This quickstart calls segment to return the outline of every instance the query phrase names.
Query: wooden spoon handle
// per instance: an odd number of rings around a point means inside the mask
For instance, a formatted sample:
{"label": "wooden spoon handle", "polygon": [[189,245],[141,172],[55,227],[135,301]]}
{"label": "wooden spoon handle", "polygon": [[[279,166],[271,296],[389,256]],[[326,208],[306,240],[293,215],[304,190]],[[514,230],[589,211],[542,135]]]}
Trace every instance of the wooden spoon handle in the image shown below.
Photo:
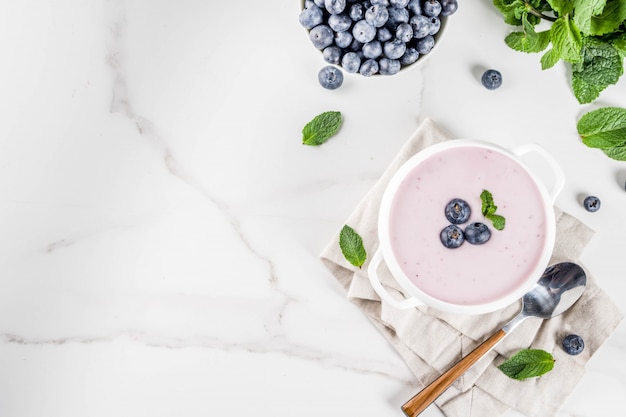
{"label": "wooden spoon handle", "polygon": [[452,367],[408,401],[401,407],[406,416],[410,417],[414,417],[418,415],[425,409],[451,385],[456,380],[489,351],[506,335],[505,331],[501,329],[478,346],[471,352]]}

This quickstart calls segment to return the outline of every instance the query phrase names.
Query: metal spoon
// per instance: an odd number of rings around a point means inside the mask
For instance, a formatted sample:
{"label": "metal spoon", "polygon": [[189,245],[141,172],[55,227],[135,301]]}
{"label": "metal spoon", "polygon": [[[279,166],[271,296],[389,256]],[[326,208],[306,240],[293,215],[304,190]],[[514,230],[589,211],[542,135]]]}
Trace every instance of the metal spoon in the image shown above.
{"label": "metal spoon", "polygon": [[522,308],[520,313],[451,368],[413,397],[401,407],[406,416],[411,417],[417,416],[425,409],[457,379],[498,343],[502,339],[528,317],[537,317],[543,319],[548,319],[562,313],[572,306],[582,295],[586,286],[586,274],[579,265],[568,262],[563,262],[548,267],[540,279],[529,292],[524,295],[522,301]]}

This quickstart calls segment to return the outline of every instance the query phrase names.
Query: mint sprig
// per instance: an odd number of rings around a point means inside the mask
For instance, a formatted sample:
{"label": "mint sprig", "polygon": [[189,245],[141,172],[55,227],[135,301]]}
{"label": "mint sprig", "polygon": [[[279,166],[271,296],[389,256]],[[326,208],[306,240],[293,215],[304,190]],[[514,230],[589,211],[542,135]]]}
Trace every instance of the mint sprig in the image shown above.
{"label": "mint sprig", "polygon": [[359,234],[354,231],[350,226],[344,225],[340,233],[339,244],[341,250],[344,256],[351,264],[360,268],[364,263],[367,256],[362,239]]}
{"label": "mint sprig", "polygon": [[342,122],[342,116],[340,112],[336,111],[327,111],[316,116],[308,123],[304,127],[302,131],[302,144],[313,146],[318,146],[324,143],[338,132]]}
{"label": "mint sprig", "polygon": [[588,147],[601,149],[608,156],[617,160],[626,161],[626,109],[615,107],[604,107],[589,112],[583,115],[579,120],[577,124],[577,130],[582,139],[583,143]]}
{"label": "mint sprig", "polygon": [[[505,41],[508,46],[515,50],[527,53],[543,53],[540,60],[542,69],[548,69],[562,61],[572,66],[572,90],[579,103],[583,104],[593,102],[605,88],[616,83],[625,70],[623,62],[626,55],[626,2],[622,0],[493,0],[494,6],[501,12],[505,23],[521,28],[506,36]],[[543,21],[551,22],[548,30],[538,32],[534,29]]]}
{"label": "mint sprig", "polygon": [[504,374],[511,378],[518,380],[522,380],[540,376],[552,370],[554,366],[555,361],[553,357],[550,353],[540,349],[524,349],[519,351],[500,365],[498,367]]}
{"label": "mint sprig", "polygon": [[482,204],[481,211],[484,216],[491,221],[494,228],[498,230],[503,230],[506,222],[504,217],[495,213],[498,207],[495,205],[492,194],[487,190],[483,190],[480,196]]}

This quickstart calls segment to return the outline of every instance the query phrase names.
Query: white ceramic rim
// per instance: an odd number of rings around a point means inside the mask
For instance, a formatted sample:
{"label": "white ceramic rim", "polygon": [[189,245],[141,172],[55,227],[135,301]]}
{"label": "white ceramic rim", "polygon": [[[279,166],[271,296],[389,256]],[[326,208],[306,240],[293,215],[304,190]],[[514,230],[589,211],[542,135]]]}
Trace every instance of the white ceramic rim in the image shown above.
{"label": "white ceramic rim", "polygon": [[[447,312],[462,314],[480,314],[492,312],[505,307],[522,298],[538,280],[548,265],[553,250],[556,233],[556,222],[553,204],[555,196],[550,196],[546,186],[528,166],[522,161],[520,157],[507,149],[490,142],[471,139],[453,139],[429,146],[412,157],[401,166],[391,179],[382,197],[378,221],[378,231],[380,247],[386,265],[407,296],[412,296],[425,305]],[[535,183],[540,193],[544,210],[546,214],[546,236],[544,248],[539,261],[522,285],[506,296],[494,301],[482,304],[464,305],[454,304],[437,299],[423,292],[408,279],[394,256],[389,235],[389,215],[395,194],[399,186],[406,176],[420,163],[427,158],[441,151],[464,146],[475,146],[494,151],[507,156],[517,163],[525,170]]]}
{"label": "white ceramic rim", "polygon": [[[450,16],[445,16],[439,15],[440,23],[441,24],[438,32],[433,36],[435,41],[434,47],[426,54],[421,54],[415,62],[406,66],[402,66],[400,70],[396,75],[406,72],[411,69],[418,67],[432,55],[438,48],[447,26],[448,20]],[[305,0],[300,0],[300,12],[305,8]],[[385,76],[381,74],[377,73],[369,77],[363,77],[366,78]],[[303,28],[308,37],[310,29]],[[358,73],[349,73],[344,70],[347,74],[362,76]],[[315,49],[315,48],[309,40],[309,45]],[[339,63],[336,67],[343,69]],[[329,63],[323,61],[327,65],[334,65]],[[318,50],[321,54],[323,50]]]}

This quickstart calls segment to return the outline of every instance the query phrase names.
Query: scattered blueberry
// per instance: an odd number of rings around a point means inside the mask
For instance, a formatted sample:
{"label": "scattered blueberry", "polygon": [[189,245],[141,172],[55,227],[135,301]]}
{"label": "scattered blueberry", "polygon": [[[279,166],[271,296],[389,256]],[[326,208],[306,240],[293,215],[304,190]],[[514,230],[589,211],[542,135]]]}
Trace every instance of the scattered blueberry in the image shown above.
{"label": "scattered blueberry", "polygon": [[343,81],[343,74],[340,69],[330,65],[324,67],[319,71],[318,76],[319,83],[325,88],[331,90],[336,89],[342,85]]}
{"label": "scattered blueberry", "polygon": [[469,224],[464,231],[464,236],[466,241],[471,244],[483,244],[487,242],[491,237],[491,233],[487,225],[483,223],[478,222],[474,222]]}
{"label": "scattered blueberry", "polygon": [[583,204],[584,208],[589,212],[595,212],[599,210],[601,206],[601,202],[599,198],[595,196],[588,196],[584,199]]}
{"label": "scattered blueberry", "polygon": [[313,28],[312,28],[309,34],[311,41],[316,48],[321,50],[328,46],[332,44],[334,39],[334,35],[332,29],[325,25],[321,24]]}
{"label": "scattered blueberry", "polygon": [[365,13],[365,20],[371,25],[377,28],[384,26],[387,22],[389,18],[389,13],[387,7],[380,5],[373,5],[367,9]]}
{"label": "scattered blueberry", "polygon": [[484,87],[490,90],[494,90],[500,87],[502,83],[502,76],[500,72],[494,69],[488,69],[482,74],[481,81]]}
{"label": "scattered blueberry", "polygon": [[464,199],[455,198],[450,201],[445,207],[444,212],[447,219],[453,224],[461,224],[467,222],[471,214],[471,210],[469,205]]}
{"label": "scattered blueberry", "polygon": [[457,248],[463,243],[464,239],[463,231],[459,227],[455,225],[448,225],[441,231],[440,235],[440,239],[443,245],[448,248]]}
{"label": "scattered blueberry", "polygon": [[358,72],[362,75],[367,77],[371,76],[375,74],[379,71],[379,66],[378,61],[377,61],[373,59],[368,59],[363,62]]}
{"label": "scattered blueberry", "polygon": [[570,355],[577,355],[581,353],[584,349],[584,340],[579,335],[571,334],[563,338],[562,344],[564,351]]}
{"label": "scattered blueberry", "polygon": [[433,48],[435,44],[434,38],[432,35],[428,35],[425,37],[417,40],[415,46],[416,50],[422,55],[429,53]]}
{"label": "scattered blueberry", "polygon": [[322,9],[314,5],[313,5],[302,10],[299,16],[299,21],[302,26],[307,29],[311,29],[323,22],[323,13]]}
{"label": "scattered blueberry", "polygon": [[344,54],[341,63],[341,65],[346,72],[351,73],[357,73],[361,65],[361,59],[358,53],[354,52],[348,52]]}
{"label": "scattered blueberry", "polygon": [[441,0],[442,9],[441,14],[443,16],[448,16],[454,13],[455,13],[458,8],[458,1],[456,0]]}
{"label": "scattered blueberry", "polygon": [[332,14],[338,14],[343,12],[346,6],[346,0],[325,0],[324,4],[327,11]]}
{"label": "scattered blueberry", "polygon": [[376,35],[376,28],[365,20],[361,20],[356,22],[353,28],[353,32],[352,32],[354,39],[364,44],[373,40]]}
{"label": "scattered blueberry", "polygon": [[423,14],[430,17],[434,16],[438,16],[441,12],[442,10],[442,6],[438,0],[425,0],[422,6],[423,10]]}
{"label": "scattered blueberry", "polygon": [[383,75],[394,75],[399,72],[401,68],[401,64],[399,60],[395,59],[390,59],[385,57],[379,60],[379,73]]}

